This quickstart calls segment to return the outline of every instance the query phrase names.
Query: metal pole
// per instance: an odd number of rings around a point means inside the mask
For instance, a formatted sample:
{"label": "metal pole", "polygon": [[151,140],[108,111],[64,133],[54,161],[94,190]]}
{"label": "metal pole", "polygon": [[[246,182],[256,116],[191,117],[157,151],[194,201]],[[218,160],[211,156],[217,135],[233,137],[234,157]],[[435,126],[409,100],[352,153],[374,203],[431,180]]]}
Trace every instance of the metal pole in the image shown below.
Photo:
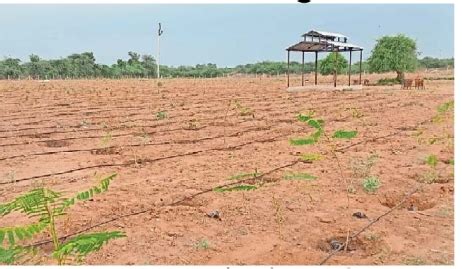
{"label": "metal pole", "polygon": [[302,86],[304,86],[304,53],[305,53],[303,50],[302,55]]}
{"label": "metal pole", "polygon": [[362,85],[362,48],[360,51],[360,59],[359,74],[359,84]]}
{"label": "metal pole", "polygon": [[158,26],[158,31],[157,48],[157,79],[161,78],[160,77],[160,36],[162,35],[163,31],[161,27],[161,23],[159,23]]}
{"label": "metal pole", "polygon": [[290,87],[289,76],[290,68],[289,70],[290,58],[290,52],[288,49],[287,60],[287,87]]}
{"label": "metal pole", "polygon": [[335,55],[334,53],[335,58],[334,73],[334,87],[336,87],[337,83],[337,52],[334,51]]}
{"label": "metal pole", "polygon": [[159,66],[160,62],[160,35],[158,35],[157,42],[157,79],[161,78],[160,77],[160,70]]}
{"label": "metal pole", "polygon": [[316,51],[315,54],[315,85],[317,85],[317,81],[318,67],[318,51]]}
{"label": "metal pole", "polygon": [[352,54],[352,50],[350,49],[349,65],[348,76],[349,79],[348,82],[349,87],[351,84],[351,68]]}

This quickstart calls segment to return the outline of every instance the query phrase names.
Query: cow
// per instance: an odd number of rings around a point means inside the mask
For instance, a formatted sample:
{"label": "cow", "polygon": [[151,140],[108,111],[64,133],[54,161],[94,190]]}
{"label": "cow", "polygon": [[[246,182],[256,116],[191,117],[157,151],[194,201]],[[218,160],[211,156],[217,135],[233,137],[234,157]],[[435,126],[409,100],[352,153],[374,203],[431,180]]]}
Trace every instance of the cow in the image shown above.
{"label": "cow", "polygon": [[418,78],[416,78],[415,81],[415,88],[418,89],[425,89],[424,83],[424,79]]}
{"label": "cow", "polygon": [[410,89],[412,86],[413,80],[411,79],[404,79],[402,84],[402,88],[405,89]]}

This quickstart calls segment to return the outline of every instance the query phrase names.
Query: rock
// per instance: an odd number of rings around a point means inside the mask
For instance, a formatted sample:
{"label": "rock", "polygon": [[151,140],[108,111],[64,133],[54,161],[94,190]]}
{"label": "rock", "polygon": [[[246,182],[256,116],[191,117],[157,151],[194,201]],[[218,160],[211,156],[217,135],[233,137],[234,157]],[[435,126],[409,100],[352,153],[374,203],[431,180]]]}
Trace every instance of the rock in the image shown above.
{"label": "rock", "polygon": [[206,214],[208,217],[220,220],[221,222],[221,215],[219,211],[218,210],[214,210]]}
{"label": "rock", "polygon": [[352,215],[357,218],[362,219],[367,218],[366,214],[362,212],[359,211],[352,214]]}

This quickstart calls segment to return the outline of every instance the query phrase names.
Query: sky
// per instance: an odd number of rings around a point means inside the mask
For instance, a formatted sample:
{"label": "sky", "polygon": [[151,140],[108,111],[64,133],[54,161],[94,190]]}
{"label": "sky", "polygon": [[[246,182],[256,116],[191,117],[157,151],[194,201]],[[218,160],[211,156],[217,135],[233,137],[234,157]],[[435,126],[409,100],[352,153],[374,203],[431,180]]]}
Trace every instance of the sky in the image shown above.
{"label": "sky", "polygon": [[[107,64],[115,63],[117,59],[128,59],[127,51],[156,55],[157,44],[156,37],[158,22],[162,22],[161,51],[160,63],[172,66],[214,63],[222,67],[264,61],[286,61],[286,48],[302,40],[301,35],[312,29],[341,33],[349,37],[349,42],[364,47],[364,58],[368,57],[378,38],[385,35],[405,34],[416,40],[420,57],[428,56],[443,58],[454,57],[454,8],[452,4],[416,4],[412,5],[396,4],[320,4],[300,5],[296,4],[222,5],[163,5],[159,4],[143,5],[81,5],[0,5],[0,57],[15,57],[28,62],[28,56],[33,53],[47,59],[65,57],[73,53],[93,51],[98,63]],[[301,56],[294,53],[291,59],[300,61]],[[315,56],[306,55],[304,60],[309,61]],[[353,54],[353,61],[357,61],[360,56]]]}

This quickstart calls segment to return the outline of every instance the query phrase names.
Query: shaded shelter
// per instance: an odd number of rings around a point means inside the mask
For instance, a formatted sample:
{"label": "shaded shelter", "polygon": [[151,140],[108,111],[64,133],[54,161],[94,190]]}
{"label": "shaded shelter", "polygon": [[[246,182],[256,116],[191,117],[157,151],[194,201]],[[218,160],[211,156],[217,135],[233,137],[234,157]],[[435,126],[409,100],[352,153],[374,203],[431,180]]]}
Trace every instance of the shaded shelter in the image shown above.
{"label": "shaded shelter", "polygon": [[[348,85],[351,86],[351,60],[353,51],[360,51],[359,79],[359,83],[361,86],[362,60],[362,54],[363,48],[359,46],[349,43],[347,43],[348,37],[342,34],[336,33],[312,30],[302,35],[304,40],[287,48],[287,86],[290,87],[290,78],[289,74],[290,60],[290,51],[302,52],[302,87],[305,83],[304,76],[304,70],[305,52],[315,52],[315,85],[318,84],[317,76],[318,72],[318,54],[321,52],[349,52]],[[337,73],[335,70],[334,75],[334,87],[337,87]]]}

